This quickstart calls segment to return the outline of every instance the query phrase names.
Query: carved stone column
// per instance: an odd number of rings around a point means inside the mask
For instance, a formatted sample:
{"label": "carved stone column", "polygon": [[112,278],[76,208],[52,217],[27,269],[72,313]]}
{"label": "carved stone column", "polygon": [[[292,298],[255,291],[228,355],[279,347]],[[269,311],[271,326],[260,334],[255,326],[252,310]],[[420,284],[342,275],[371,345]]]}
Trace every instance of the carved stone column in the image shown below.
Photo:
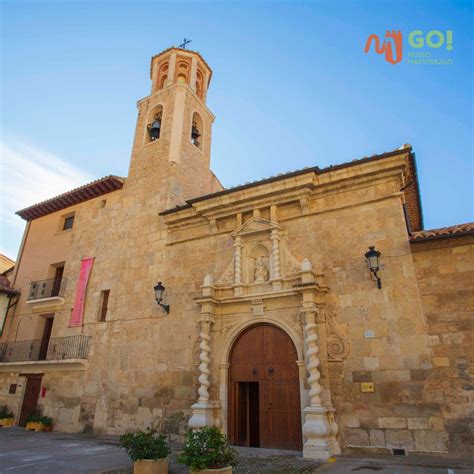
{"label": "carved stone column", "polygon": [[198,393],[199,395],[198,402],[192,405],[192,415],[189,421],[189,426],[192,430],[204,427],[211,427],[216,425],[214,414],[217,405],[209,400],[210,372],[209,368],[211,348],[211,327],[215,320],[213,310],[212,298],[214,290],[211,276],[207,275],[204,280],[202,305],[201,313],[199,318],[200,330],[199,338],[200,342],[199,346],[200,350],[199,358],[200,362],[198,379],[199,383]]}
{"label": "carved stone column", "polygon": [[273,274],[273,289],[276,290],[281,289],[281,278],[280,255],[280,238],[279,234],[278,229],[272,229],[271,233],[272,247]]}
{"label": "carved stone column", "polygon": [[304,410],[304,417],[303,434],[305,439],[303,449],[303,457],[307,458],[326,459],[332,454],[329,441],[332,431],[327,414],[327,409],[322,405],[320,394],[322,389],[319,383],[320,375],[318,368],[320,362],[317,356],[319,351],[317,343],[318,339],[316,332],[315,316],[316,312],[316,307],[307,307],[302,310],[304,316],[305,324],[304,330],[306,347],[306,365],[309,376],[308,383],[310,387],[309,396],[309,404]]}
{"label": "carved stone column", "polygon": [[234,292],[238,297],[242,292],[242,247],[241,236],[236,236],[234,246],[235,246],[234,261]]}
{"label": "carved stone column", "polygon": [[332,455],[340,452],[339,446],[336,439],[337,427],[334,420],[332,407],[323,406],[320,395],[322,388],[319,382],[321,375],[319,369],[320,364],[316,317],[318,312],[316,303],[318,299],[325,290],[316,281],[311,264],[308,260],[303,260],[301,269],[302,291],[303,299],[301,313],[304,323],[305,350],[306,368],[308,373],[309,397],[309,405],[303,410],[304,416],[303,433],[304,439],[303,458],[327,459]]}

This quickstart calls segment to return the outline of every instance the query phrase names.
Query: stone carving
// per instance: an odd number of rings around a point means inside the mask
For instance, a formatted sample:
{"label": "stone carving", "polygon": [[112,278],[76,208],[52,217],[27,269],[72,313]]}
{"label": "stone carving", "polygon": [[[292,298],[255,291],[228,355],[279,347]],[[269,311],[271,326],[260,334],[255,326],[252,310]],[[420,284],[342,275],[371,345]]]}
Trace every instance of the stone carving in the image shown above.
{"label": "stone carving", "polygon": [[268,271],[262,256],[260,256],[255,259],[255,270],[254,275],[255,281],[256,283],[260,282],[264,282],[267,281],[268,277]]}
{"label": "stone carving", "polygon": [[251,303],[252,315],[255,317],[259,317],[264,316],[264,309],[265,307],[262,299],[255,299],[251,301]]}
{"label": "stone carving", "polygon": [[216,283],[216,286],[220,287],[225,286],[231,286],[234,282],[234,259],[232,259],[232,260],[224,272]]}
{"label": "stone carving", "polygon": [[209,379],[210,371],[208,366],[210,361],[209,356],[210,352],[210,348],[209,344],[211,339],[209,333],[210,332],[206,329],[210,326],[204,324],[200,334],[200,349],[201,351],[199,357],[200,363],[199,368],[200,374],[198,379],[200,384],[198,391],[199,395],[199,402],[207,402],[209,399],[209,394],[208,389],[210,385]]}
{"label": "stone carving", "polygon": [[289,276],[299,274],[301,267],[301,262],[296,258],[292,254],[289,250],[287,245],[284,239],[281,244],[281,250],[284,254],[286,256],[285,260],[285,264],[284,268],[285,274],[284,276],[289,277]]}
{"label": "stone carving", "polygon": [[241,239],[238,235],[235,240],[235,256],[234,260],[235,264],[235,278],[234,282],[236,285],[240,285],[241,283],[242,270],[241,251],[242,247],[241,243]]}
{"label": "stone carving", "polygon": [[272,245],[273,265],[273,279],[281,279],[280,260],[280,249],[279,242],[280,238],[279,234],[278,229],[272,229],[271,234]]}
{"label": "stone carving", "polygon": [[317,327],[315,323],[307,321],[305,325],[305,336],[306,350],[307,368],[309,375],[308,382],[310,386],[309,399],[310,397],[310,405],[321,405],[321,399],[319,395],[322,390],[319,381],[321,376],[318,368],[320,361],[317,355],[319,351],[317,344],[318,337],[316,333],[316,329]]}
{"label": "stone carving", "polygon": [[234,286],[235,295],[241,295],[245,293],[245,286],[257,283],[271,282],[273,290],[280,290],[283,286],[282,280],[289,278],[294,278],[299,274],[301,262],[293,256],[289,250],[285,237],[285,229],[274,222],[268,221],[259,217],[253,217],[232,232],[234,252],[232,261],[217,281],[215,287],[229,287]]}
{"label": "stone carving", "polygon": [[333,418],[329,416],[330,412],[330,408],[323,406],[320,395],[322,388],[319,382],[321,375],[319,371],[320,360],[317,356],[319,349],[317,344],[318,338],[316,331],[317,326],[315,322],[316,308],[307,307],[302,310],[305,318],[305,338],[307,371],[309,372],[308,383],[310,387],[309,396],[309,405],[304,409],[305,419],[303,427],[303,434],[306,440],[303,447],[303,453],[304,457],[322,459],[326,459],[332,454],[340,452],[339,446],[335,438],[338,428]]}
{"label": "stone carving", "polygon": [[324,312],[326,321],[327,333],[327,349],[328,357],[333,360],[341,360],[346,358],[350,352],[350,343],[348,340],[347,335],[342,325],[337,320],[337,312],[336,307],[332,305],[325,306]]}
{"label": "stone carving", "polygon": [[304,318],[300,310],[301,309],[299,309],[295,311],[292,316],[293,321],[299,329],[301,335],[304,335],[304,327],[305,323],[304,322]]}
{"label": "stone carving", "polygon": [[222,327],[222,331],[224,334],[228,334],[231,332],[232,328],[236,326],[238,323],[238,321],[229,320],[225,320],[227,321],[222,322],[221,329]]}
{"label": "stone carving", "polygon": [[209,379],[210,373],[209,367],[210,359],[210,344],[211,338],[210,336],[211,326],[214,321],[214,316],[211,314],[201,314],[201,330],[199,336],[200,342],[199,346],[200,350],[199,358],[200,362],[199,367],[199,378],[198,376],[199,386],[198,391],[199,397],[198,402],[192,405],[193,414],[189,421],[189,428],[195,429],[214,425],[213,411],[209,399],[210,398],[209,391],[210,383]]}

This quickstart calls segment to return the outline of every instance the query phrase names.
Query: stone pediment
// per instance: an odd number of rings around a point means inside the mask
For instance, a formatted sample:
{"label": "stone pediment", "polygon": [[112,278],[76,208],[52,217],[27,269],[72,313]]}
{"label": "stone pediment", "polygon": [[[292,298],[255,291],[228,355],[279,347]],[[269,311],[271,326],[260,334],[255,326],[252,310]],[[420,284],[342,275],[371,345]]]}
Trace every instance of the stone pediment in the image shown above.
{"label": "stone pediment", "polygon": [[232,237],[241,236],[259,233],[264,232],[269,232],[275,229],[282,230],[281,226],[270,221],[263,219],[259,217],[253,217],[247,221],[239,227],[232,233]]}

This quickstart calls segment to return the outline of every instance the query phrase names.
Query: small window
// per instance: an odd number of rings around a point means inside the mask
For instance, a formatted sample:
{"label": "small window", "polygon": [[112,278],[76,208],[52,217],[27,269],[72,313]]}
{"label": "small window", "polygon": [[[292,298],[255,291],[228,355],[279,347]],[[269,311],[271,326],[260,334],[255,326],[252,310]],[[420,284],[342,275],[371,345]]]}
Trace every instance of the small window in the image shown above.
{"label": "small window", "polygon": [[17,384],[10,384],[9,393],[10,394],[16,394],[17,386]]}
{"label": "small window", "polygon": [[72,229],[74,221],[74,215],[67,217],[64,219],[63,230],[67,230]]}
{"label": "small window", "polygon": [[107,313],[108,309],[108,302],[109,298],[110,290],[104,290],[102,291],[101,292],[100,302],[99,315],[99,321],[101,322],[105,322],[106,320]]}

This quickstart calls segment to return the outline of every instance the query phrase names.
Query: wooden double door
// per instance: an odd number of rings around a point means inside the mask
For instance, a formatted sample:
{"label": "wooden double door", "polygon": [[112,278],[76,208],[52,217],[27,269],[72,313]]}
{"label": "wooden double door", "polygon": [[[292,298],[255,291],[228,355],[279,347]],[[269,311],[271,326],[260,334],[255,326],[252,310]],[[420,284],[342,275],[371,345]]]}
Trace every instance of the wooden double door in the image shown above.
{"label": "wooden double door", "polygon": [[230,357],[229,376],[229,437],[231,442],[237,445],[279,449],[302,450],[301,414],[299,376],[297,362],[297,352],[291,339],[282,329],[269,324],[262,324],[251,327],[239,336],[232,349]]}

